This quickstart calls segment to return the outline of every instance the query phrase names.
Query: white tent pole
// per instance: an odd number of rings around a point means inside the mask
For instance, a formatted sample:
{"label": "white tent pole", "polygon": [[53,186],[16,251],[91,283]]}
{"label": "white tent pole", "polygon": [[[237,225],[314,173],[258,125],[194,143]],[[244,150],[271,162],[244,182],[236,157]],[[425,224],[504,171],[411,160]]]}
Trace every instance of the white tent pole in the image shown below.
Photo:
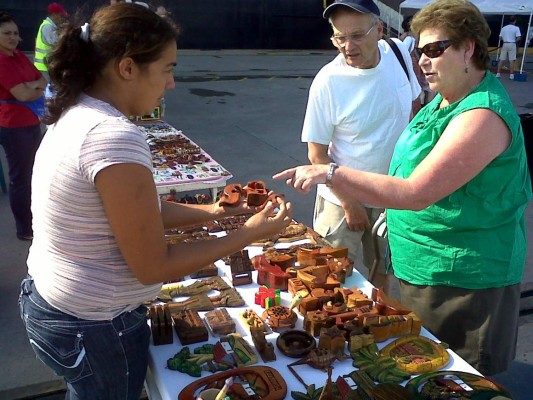
{"label": "white tent pole", "polygon": [[496,61],[499,62],[500,50],[501,49],[500,44],[500,37],[501,29],[502,29],[504,24],[504,20],[505,14],[503,14],[502,17],[500,31],[500,33],[498,33],[497,51],[496,57]]}
{"label": "white tent pole", "polygon": [[402,7],[400,3],[399,9],[398,26],[398,37],[400,37],[400,33],[402,20],[403,17],[402,12]]}
{"label": "white tent pole", "polygon": [[522,74],[525,60],[528,54],[528,44],[530,39],[529,34],[529,28],[531,25],[533,13],[533,8],[530,13],[529,20],[527,28],[526,37],[526,41],[524,47],[521,65],[520,70],[520,74]]}

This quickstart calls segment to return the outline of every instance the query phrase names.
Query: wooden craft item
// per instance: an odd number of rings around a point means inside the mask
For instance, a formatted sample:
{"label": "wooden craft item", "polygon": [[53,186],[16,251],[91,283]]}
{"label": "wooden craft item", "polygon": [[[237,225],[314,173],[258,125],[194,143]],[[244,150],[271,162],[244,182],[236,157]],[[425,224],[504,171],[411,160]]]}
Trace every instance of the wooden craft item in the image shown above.
{"label": "wooden craft item", "polygon": [[343,355],[346,345],[346,340],[342,332],[337,326],[333,326],[329,328],[321,328],[320,332],[318,348],[325,349],[329,351],[333,354]]}
{"label": "wooden craft item", "polygon": [[204,293],[192,296],[186,300],[179,302],[174,301],[168,304],[169,309],[173,312],[185,310],[207,311],[212,310],[216,307],[240,307],[245,305],[244,300],[236,289],[228,286],[228,289],[220,290],[218,295],[209,296]]}
{"label": "wooden craft item", "polygon": [[301,330],[288,330],[281,333],[276,340],[276,345],[281,352],[285,355],[292,358],[301,358],[307,356],[311,350],[315,349],[316,345],[316,342],[313,336],[306,332]]}
{"label": "wooden craft item", "polygon": [[200,377],[206,365],[210,370],[215,368],[213,362],[214,357],[213,355],[214,345],[210,344],[205,344],[195,348],[192,354],[188,346],[181,347],[180,351],[171,358],[167,359],[167,368],[171,370],[175,370],[189,375],[195,377]]}
{"label": "wooden craft item", "polygon": [[355,288],[347,289],[348,288],[337,289],[339,293],[343,296],[345,302],[349,308],[357,307],[356,308],[367,306],[371,307],[374,303],[373,300],[360,290],[354,287]]}
{"label": "wooden craft item", "polygon": [[330,247],[323,247],[319,249],[319,254],[337,258],[344,258],[348,257],[348,247],[334,247],[336,248]]}
{"label": "wooden craft item", "polygon": [[332,315],[340,314],[348,311],[347,305],[343,302],[338,302],[328,301],[322,306],[322,310],[331,316]]}
{"label": "wooden craft item", "polygon": [[257,212],[263,210],[267,203],[271,202],[274,204],[278,204],[277,198],[283,198],[284,194],[277,194],[273,193],[269,195],[265,185],[263,181],[251,181],[243,188],[241,184],[229,184],[221,191],[219,203],[222,206],[235,207],[239,205],[244,198],[246,198],[247,204],[252,207],[255,207]]}
{"label": "wooden craft item", "polygon": [[247,366],[258,363],[258,357],[257,355],[249,343],[240,335],[236,333],[233,333],[221,338],[220,340],[220,344],[228,343],[231,348],[233,352],[233,358],[234,358],[236,367],[240,367]]}
{"label": "wooden craft item", "polygon": [[263,255],[260,255],[253,258],[253,262],[254,268],[258,271],[257,278],[257,283],[260,285],[264,285],[275,289],[279,289],[284,291],[288,291],[288,280],[293,276],[285,272],[278,266],[273,265],[269,263]]}
{"label": "wooden craft item", "polygon": [[274,331],[285,328],[294,328],[296,322],[298,318],[295,312],[288,308],[284,306],[274,306],[264,311],[262,317]]}
{"label": "wooden craft item", "polygon": [[219,204],[222,206],[235,207],[239,205],[241,200],[241,196],[243,195],[243,189],[241,184],[236,183],[234,184],[230,184],[225,186],[222,192],[220,197]]}
{"label": "wooden craft item", "polygon": [[269,196],[268,191],[264,182],[262,181],[252,181],[247,184],[245,188],[246,192],[247,204],[250,206],[254,207],[263,205],[267,200]]}
{"label": "wooden craft item", "polygon": [[[340,247],[336,248],[328,247],[310,248],[310,249],[301,247],[296,254],[298,263],[302,266],[311,266],[325,264],[328,258],[348,258],[348,247]],[[353,261],[350,260],[350,261],[353,266]],[[309,232],[309,228],[307,231]]]}
{"label": "wooden craft item", "polygon": [[[216,388],[221,389],[224,385],[227,378],[234,377],[234,382],[227,393],[231,399],[233,394],[236,398],[249,399],[274,400],[284,400],[287,392],[287,385],[280,373],[276,369],[266,366],[253,366],[233,369],[202,378],[186,386],[179,394],[178,400],[190,400],[195,398],[195,394],[205,388]],[[252,390],[251,394],[247,389]]]}
{"label": "wooden craft item", "polygon": [[407,389],[399,384],[395,383],[379,383],[372,391],[374,400],[409,400],[414,399],[410,395]]}
{"label": "wooden craft item", "polygon": [[209,277],[218,276],[218,268],[213,262],[206,267],[199,270],[191,274],[190,277],[194,279]]}
{"label": "wooden craft item", "polygon": [[365,320],[364,324],[368,328],[368,332],[374,336],[374,340],[376,343],[380,343],[392,337],[392,323],[385,317],[376,316],[372,319]]}
{"label": "wooden craft item", "polygon": [[265,286],[260,286],[258,290],[254,296],[254,303],[266,309],[273,306],[277,306],[281,305],[281,290],[272,288]]}
{"label": "wooden craft item", "polygon": [[376,344],[374,343],[350,353],[354,360],[352,364],[360,370],[363,371],[375,381],[382,383],[400,383],[410,378],[410,373],[405,371],[399,367],[394,360],[387,356],[381,355]]}
{"label": "wooden craft item", "polygon": [[350,395],[351,397],[352,392],[356,392],[358,390],[358,386],[354,380],[349,376],[347,375],[343,376],[339,375],[337,378],[336,383],[337,389],[339,392],[342,398],[349,398]]}
{"label": "wooden craft item", "polygon": [[342,299],[341,295],[336,295],[334,291],[329,289],[320,288],[316,288],[307,292],[303,290],[296,292],[302,297],[303,297],[298,309],[302,315],[304,315],[311,311],[323,310],[324,305],[331,301],[336,303]]}
{"label": "wooden craft item", "polygon": [[297,258],[297,262],[301,267],[314,266],[326,263],[327,259],[326,255],[320,255],[319,250],[321,248],[315,249],[311,249],[301,248],[296,252]]}
{"label": "wooden craft item", "polygon": [[307,233],[307,226],[302,223],[291,223],[280,232],[277,241],[281,243],[288,243],[308,238]]}
{"label": "wooden craft item", "polygon": [[[264,253],[267,260],[270,256],[275,255],[284,254],[296,258],[296,255],[299,249],[306,249],[310,250],[317,249],[321,248],[321,246],[314,243],[308,242],[310,243],[303,243],[292,245],[287,248],[279,248],[271,247],[264,249],[263,253]],[[311,228],[307,227],[307,231]]]}
{"label": "wooden craft item", "polygon": [[251,330],[252,328],[256,329],[260,329],[268,333],[272,333],[272,331],[263,319],[263,318],[258,315],[254,310],[250,309],[246,309],[240,316],[241,319],[245,325]]}
{"label": "wooden craft item", "polygon": [[373,399],[373,390],[376,386],[376,383],[363,371],[354,371],[347,375],[339,376],[336,382],[337,383],[337,387],[342,398],[352,398],[352,394],[354,390],[358,393],[364,392],[356,398],[365,399]]}
{"label": "wooden craft item", "polygon": [[288,368],[298,380],[301,383],[307,388],[308,386],[303,380],[297,373],[294,368],[294,366],[306,364],[316,369],[320,369],[324,371],[331,367],[332,363],[336,360],[343,360],[347,357],[339,355],[335,355],[327,350],[325,349],[316,348],[311,350],[307,356],[299,360],[287,365]]}
{"label": "wooden craft item", "polygon": [[212,290],[222,291],[231,288],[220,276],[214,276],[209,278],[196,281],[191,284],[186,285],[183,283],[172,283],[163,285],[158,297],[160,299],[164,301],[172,300],[175,297],[182,297],[193,296],[199,294],[206,293]]}
{"label": "wooden craft item", "polygon": [[236,332],[236,327],[235,323],[225,308],[221,308],[207,312],[204,317],[208,327],[214,335],[225,335]]}
{"label": "wooden craft item", "polygon": [[327,259],[327,264],[329,271],[331,277],[339,282],[344,283],[349,269],[353,269],[353,262],[348,258],[338,258],[332,257]]}
{"label": "wooden craft item", "polygon": [[366,307],[354,308],[347,312],[335,315],[333,317],[335,320],[335,324],[341,328],[346,321],[352,320],[356,318],[361,318],[365,316],[378,315],[377,309],[364,306]]}
{"label": "wooden craft item", "polygon": [[252,263],[249,257],[247,250],[242,250],[232,254],[228,258],[228,263],[230,266],[231,274],[231,278],[233,286],[245,285],[252,283],[252,273],[253,269]]}
{"label": "wooden craft item", "polygon": [[165,305],[154,305],[150,307],[149,312],[151,327],[152,337],[154,345],[160,345],[169,344],[173,343],[172,322],[171,316],[168,307]]}
{"label": "wooden craft item", "polygon": [[276,357],[273,344],[266,340],[266,333],[264,329],[252,326],[250,326],[250,329],[252,340],[256,349],[259,353],[264,363],[276,360]]}
{"label": "wooden craft item", "polygon": [[405,386],[410,398],[423,399],[447,400],[454,399],[460,400],[477,399],[485,399],[512,400],[512,395],[506,389],[488,378],[482,376],[460,371],[436,371],[438,372],[427,373],[411,379]]}
{"label": "wooden craft item", "polygon": [[303,324],[305,331],[309,332],[312,336],[317,337],[319,336],[322,329],[332,327],[335,321],[324,311],[319,310],[317,311],[311,311],[305,314]]}
{"label": "wooden craft item", "polygon": [[375,303],[375,306],[378,310],[380,315],[407,315],[413,312],[398,301],[389,297],[385,294],[383,290],[374,287],[372,290],[372,299]]}
{"label": "wooden craft item", "polygon": [[215,307],[240,307],[245,305],[245,302],[236,288],[230,288],[226,290],[222,291],[221,290],[219,295],[210,297],[210,299]]}
{"label": "wooden craft item", "polygon": [[288,271],[286,270],[292,268],[295,266],[296,258],[292,255],[280,253],[276,253],[278,254],[270,254],[269,256],[265,255],[265,257],[269,263],[275,265],[279,267],[284,271]]}
{"label": "wooden craft item", "polygon": [[217,342],[214,347],[213,356],[214,354],[214,361],[218,364],[226,366],[226,368],[232,368],[236,367],[236,361],[233,355],[233,349],[229,346],[224,346],[221,342]]}
{"label": "wooden craft item", "polygon": [[[300,279],[296,278],[289,278],[288,281],[288,292],[293,296],[297,294],[298,292],[303,298],[310,292]],[[305,292],[308,293],[304,296],[303,293]]]}
{"label": "wooden craft item", "polygon": [[206,223],[206,229],[210,232],[217,232],[224,231],[228,233],[236,230],[243,226],[243,224],[254,214],[252,213],[248,214],[233,216],[226,217],[221,219]]}
{"label": "wooden craft item", "polygon": [[182,345],[186,345],[206,341],[208,340],[209,336],[207,329],[197,312],[192,310],[183,310],[185,311],[171,312],[171,316],[174,323],[176,333]]}
{"label": "wooden craft item", "polygon": [[186,300],[180,301],[173,301],[168,303],[169,310],[174,313],[187,310],[202,311],[206,311],[213,310],[215,307],[210,297],[206,293],[202,293],[190,297]]}
{"label": "wooden craft item", "polygon": [[352,332],[348,339],[348,343],[349,351],[352,353],[364,347],[374,343],[374,336],[370,334],[358,333]]}
{"label": "wooden craft item", "polygon": [[322,400],[334,400],[335,398],[333,387],[332,378],[332,368],[330,365],[327,369],[327,379],[325,385],[323,386],[321,394],[319,399]]}
{"label": "wooden craft item", "polygon": [[371,334],[374,335],[375,342],[379,343],[394,337],[399,337],[409,335],[419,335],[421,329],[416,321],[413,325],[414,320],[411,315],[390,315],[388,316],[374,315],[363,317],[362,327]]}
{"label": "wooden craft item", "polygon": [[411,374],[419,374],[431,372],[444,368],[450,360],[450,356],[443,346],[426,337],[422,336],[409,335],[397,339],[383,348],[381,351],[381,355],[392,358],[396,363],[399,368]]}
{"label": "wooden craft item", "polygon": [[341,283],[340,281],[331,276],[328,265],[322,265],[310,266],[297,270],[297,278],[301,280],[304,285],[310,289],[319,288],[329,289],[332,290],[337,287],[340,287]]}

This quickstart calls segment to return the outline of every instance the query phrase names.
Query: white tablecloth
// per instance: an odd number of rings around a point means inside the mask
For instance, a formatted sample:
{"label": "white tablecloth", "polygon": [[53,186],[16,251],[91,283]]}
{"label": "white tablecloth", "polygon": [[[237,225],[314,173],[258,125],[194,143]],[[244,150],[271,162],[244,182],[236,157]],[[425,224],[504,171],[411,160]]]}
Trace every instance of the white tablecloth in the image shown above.
{"label": "white tablecloth", "polygon": [[[198,379],[177,371],[166,369],[167,360],[179,351],[183,347],[174,331],[174,344],[155,346],[151,343],[149,351],[149,364],[145,387],[150,400],[176,400],[179,394],[184,387]],[[287,384],[287,399],[291,399],[290,392],[295,390],[305,392],[305,388],[294,376],[287,367],[288,364],[293,363],[296,359],[285,356],[277,349],[275,343],[278,333],[273,333],[267,336],[267,340],[273,343],[277,359],[265,364],[278,370],[284,378]],[[254,304],[254,295],[259,285],[251,284],[237,287],[241,295],[246,302],[246,306],[238,308],[226,308],[236,323],[237,331],[252,344],[248,328],[244,326],[238,316],[247,308],[253,308],[260,316],[265,310]],[[300,365],[294,367],[303,380],[308,384],[314,383],[317,388],[323,386],[327,378],[326,373],[306,365]],[[358,271],[354,270],[352,276],[348,277],[343,286],[350,288],[357,287],[370,297],[372,286]],[[451,350],[448,350],[451,359],[445,370],[461,371],[478,374],[476,370]],[[339,375],[346,375],[353,371],[352,360],[348,359],[341,362],[337,361],[333,362],[333,369],[332,380],[335,381]],[[291,299],[291,294],[282,291],[282,305],[289,306]],[[229,271],[229,267],[220,261],[216,263],[219,268],[219,276]],[[247,247],[250,257],[261,253],[261,249],[257,247]],[[297,312],[299,318],[294,329],[302,329],[303,317]],[[426,330],[422,329],[422,335],[439,341]],[[216,343],[220,338],[210,335],[209,343]],[[190,350],[205,343],[205,342],[189,345]],[[380,349],[394,339],[378,344]],[[202,377],[207,376],[209,372],[203,372]],[[257,275],[254,271],[254,282]],[[289,246],[293,243],[280,246]]]}

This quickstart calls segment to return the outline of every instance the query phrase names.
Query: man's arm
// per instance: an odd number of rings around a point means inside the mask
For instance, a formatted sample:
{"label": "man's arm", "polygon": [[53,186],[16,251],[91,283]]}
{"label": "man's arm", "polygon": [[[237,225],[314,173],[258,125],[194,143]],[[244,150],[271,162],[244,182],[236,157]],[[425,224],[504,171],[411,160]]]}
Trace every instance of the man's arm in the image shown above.
{"label": "man's arm", "polygon": [[57,28],[52,25],[45,25],[42,30],[42,39],[44,43],[50,46],[54,46],[58,39],[57,30]]}
{"label": "man's arm", "polygon": [[308,142],[308,158],[311,164],[328,164],[332,161],[328,154],[328,145],[318,144],[320,143]]}
{"label": "man's arm", "polygon": [[[338,198],[345,213],[346,221],[349,229],[355,231],[361,231],[369,227],[369,223],[368,216],[364,207],[359,201],[345,201],[344,198],[338,196],[334,189],[333,192]],[[308,144],[308,157],[311,164],[328,164],[332,161],[328,154],[328,145],[324,145],[316,143],[310,142]]]}

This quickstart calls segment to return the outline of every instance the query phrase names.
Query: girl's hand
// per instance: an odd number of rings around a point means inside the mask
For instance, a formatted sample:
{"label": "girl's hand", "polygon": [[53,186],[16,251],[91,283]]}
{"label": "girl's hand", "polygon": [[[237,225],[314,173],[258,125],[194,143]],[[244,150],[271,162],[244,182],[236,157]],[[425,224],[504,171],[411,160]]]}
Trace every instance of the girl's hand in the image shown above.
{"label": "girl's hand", "polygon": [[[276,197],[277,205],[270,201],[266,204],[265,208],[247,220],[242,229],[246,230],[251,242],[270,237],[278,233],[290,224],[292,220],[292,214],[291,203],[286,201],[281,197]],[[277,206],[279,210],[275,210]]]}

